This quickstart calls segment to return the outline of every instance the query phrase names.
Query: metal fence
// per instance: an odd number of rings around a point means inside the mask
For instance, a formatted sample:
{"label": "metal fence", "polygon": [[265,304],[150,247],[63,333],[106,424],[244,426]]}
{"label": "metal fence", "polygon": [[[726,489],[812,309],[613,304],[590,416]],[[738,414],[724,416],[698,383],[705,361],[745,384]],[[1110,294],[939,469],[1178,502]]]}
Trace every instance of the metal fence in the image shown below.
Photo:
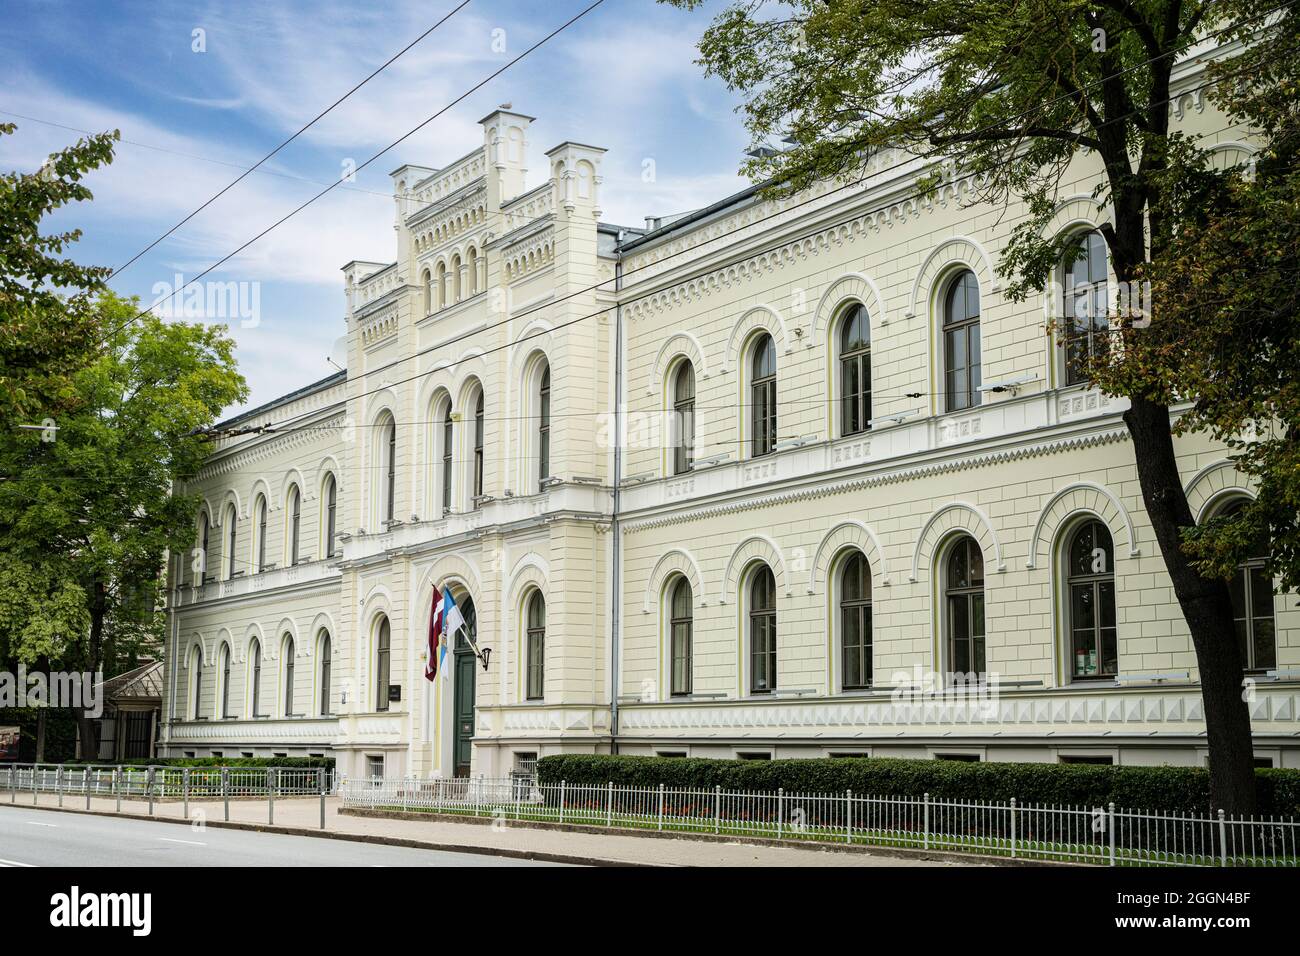
{"label": "metal fence", "polygon": [[470,815],[509,821],[533,821],[627,829],[705,833],[777,840],[938,850],[1025,859],[1118,866],[1300,866],[1300,820],[1277,818],[1240,818],[1218,813],[1156,812],[1115,808],[977,801],[875,795],[712,790],[547,783],[524,777],[507,778],[405,779],[367,778],[343,780],[340,789],[343,807]]}

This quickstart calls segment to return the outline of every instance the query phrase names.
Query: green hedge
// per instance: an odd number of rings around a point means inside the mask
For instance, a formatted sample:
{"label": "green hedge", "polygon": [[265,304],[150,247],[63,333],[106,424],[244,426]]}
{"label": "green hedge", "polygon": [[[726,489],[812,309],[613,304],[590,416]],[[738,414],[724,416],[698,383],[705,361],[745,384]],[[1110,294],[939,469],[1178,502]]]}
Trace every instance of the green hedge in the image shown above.
{"label": "green hedge", "polygon": [[[236,767],[258,768],[267,767],[290,768],[322,768],[333,770],[335,763],[334,758],[318,757],[280,757],[258,758],[236,757],[205,757],[201,758],[160,758],[125,760],[121,762],[123,766],[142,767],[154,766],[161,767]],[[85,764],[109,766],[117,765],[115,761],[101,760],[90,761],[89,760],[67,761],[65,765],[81,765]]]}
{"label": "green hedge", "polygon": [[[610,782],[628,786],[683,788],[774,791],[780,788],[792,793],[843,793],[846,789],[862,795],[905,796],[1002,801],[1015,797],[1018,802],[1100,806],[1113,802],[1120,808],[1151,810],[1204,810],[1209,808],[1209,776],[1204,768],[950,761],[883,758],[817,758],[762,761],[574,754],[546,756],[537,763],[540,782],[598,785]],[[1258,813],[1300,815],[1300,770],[1257,769]]]}

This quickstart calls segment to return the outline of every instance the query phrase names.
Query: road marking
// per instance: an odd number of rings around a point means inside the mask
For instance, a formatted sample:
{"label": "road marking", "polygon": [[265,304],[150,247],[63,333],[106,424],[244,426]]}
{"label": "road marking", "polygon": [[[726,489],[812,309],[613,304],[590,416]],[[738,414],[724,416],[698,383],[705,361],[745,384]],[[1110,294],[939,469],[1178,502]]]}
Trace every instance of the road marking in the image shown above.
{"label": "road marking", "polygon": [[34,868],[36,865],[4,859],[0,859],[0,866],[7,867]]}
{"label": "road marking", "polygon": [[192,841],[168,838],[157,838],[162,841],[165,842],[198,846],[206,846],[209,844],[202,842]]}
{"label": "road marking", "polygon": [[50,828],[56,828],[59,826],[55,824],[33,821],[29,821],[25,821],[28,825],[32,825]]}

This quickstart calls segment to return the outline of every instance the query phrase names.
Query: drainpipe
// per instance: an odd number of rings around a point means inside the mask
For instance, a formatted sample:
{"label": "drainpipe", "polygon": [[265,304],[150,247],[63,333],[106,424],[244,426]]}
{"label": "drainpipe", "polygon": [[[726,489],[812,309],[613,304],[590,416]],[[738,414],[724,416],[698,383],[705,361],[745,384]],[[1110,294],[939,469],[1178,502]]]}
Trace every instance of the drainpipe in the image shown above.
{"label": "drainpipe", "polygon": [[[621,635],[621,536],[619,522],[622,470],[622,438],[623,418],[622,395],[623,357],[623,334],[621,301],[615,304],[615,368],[614,447],[611,531],[612,540],[610,689],[611,693],[611,753],[618,754],[619,710],[619,670]],[[622,290],[622,230],[617,237],[615,272],[615,296]]]}

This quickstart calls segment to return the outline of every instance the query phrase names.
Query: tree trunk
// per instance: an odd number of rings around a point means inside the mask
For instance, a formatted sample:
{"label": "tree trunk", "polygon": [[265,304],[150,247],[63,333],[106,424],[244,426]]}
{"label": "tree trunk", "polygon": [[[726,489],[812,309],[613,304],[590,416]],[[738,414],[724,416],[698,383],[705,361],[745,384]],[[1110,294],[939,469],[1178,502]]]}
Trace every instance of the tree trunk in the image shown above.
{"label": "tree trunk", "polygon": [[1191,564],[1182,547],[1181,529],[1195,524],[1177,468],[1168,406],[1133,397],[1124,418],[1133,439],[1137,470],[1144,502],[1178,601],[1188,626],[1197,657],[1209,751],[1210,793],[1212,808],[1234,813],[1252,813],[1257,805],[1250,719],[1242,684],[1242,666],[1227,582],[1204,578]]}
{"label": "tree trunk", "polygon": [[44,762],[45,756],[47,725],[47,715],[48,711],[46,707],[40,707],[37,711],[37,716],[35,750],[34,762],[38,764]]}

